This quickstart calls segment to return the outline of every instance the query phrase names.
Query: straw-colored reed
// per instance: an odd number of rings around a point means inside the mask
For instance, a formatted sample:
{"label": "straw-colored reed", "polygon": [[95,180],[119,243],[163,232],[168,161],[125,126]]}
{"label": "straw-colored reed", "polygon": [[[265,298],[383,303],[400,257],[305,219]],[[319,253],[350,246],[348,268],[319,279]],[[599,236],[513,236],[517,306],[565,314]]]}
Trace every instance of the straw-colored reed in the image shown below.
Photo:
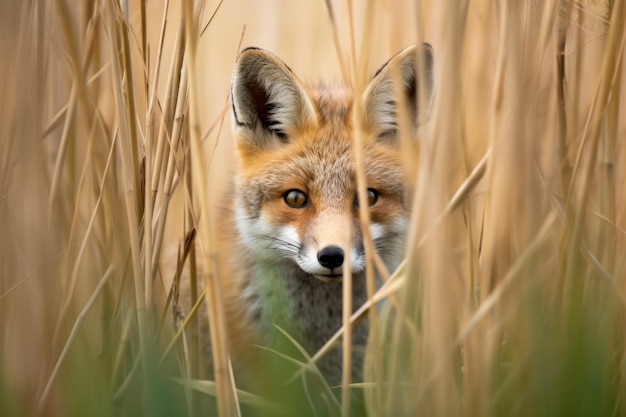
{"label": "straw-colored reed", "polygon": [[[367,253],[369,302],[350,317],[352,299],[344,297],[344,322],[356,325],[368,314],[370,331],[363,383],[350,380],[350,324],[301,367],[306,374],[335,341],[343,340],[345,368],[342,388],[329,387],[317,373],[306,388],[311,401],[297,405],[304,416],[320,410],[332,415],[350,415],[362,390],[368,415],[472,415],[481,416],[626,415],[626,152],[625,81],[626,5],[623,0],[469,1],[287,1],[106,1],[0,1],[0,207],[0,402],[4,415],[200,415],[277,414],[282,406],[241,390],[232,374],[216,259],[220,246],[213,232],[233,168],[229,126],[228,86],[231,69],[240,47],[253,44],[275,51],[305,80],[333,79],[350,86],[358,97],[376,68],[405,45],[428,41],[435,49],[436,95],[415,139],[407,129],[400,132],[406,152],[406,167],[415,196],[405,260],[391,278],[375,253]],[[215,374],[205,376],[198,327],[198,309],[207,310]],[[179,284],[191,288],[192,314],[182,323],[177,310]],[[360,130],[354,133],[359,184],[364,184]],[[173,268],[163,268],[164,254],[178,251]],[[369,223],[364,196],[360,194],[363,223]],[[266,381],[280,391],[286,380]],[[357,101],[353,114],[357,121],[363,110]],[[376,285],[374,271],[386,282]]]}

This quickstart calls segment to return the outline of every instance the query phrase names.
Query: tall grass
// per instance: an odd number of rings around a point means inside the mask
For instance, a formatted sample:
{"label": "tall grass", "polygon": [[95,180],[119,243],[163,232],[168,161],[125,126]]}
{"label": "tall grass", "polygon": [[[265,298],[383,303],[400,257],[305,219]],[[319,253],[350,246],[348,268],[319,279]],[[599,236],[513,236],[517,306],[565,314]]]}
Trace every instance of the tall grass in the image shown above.
{"label": "tall grass", "polygon": [[[295,396],[300,413],[351,414],[362,390],[369,415],[626,415],[626,262],[626,160],[625,73],[626,5],[623,1],[526,1],[318,2],[298,16],[290,2],[265,3],[266,11],[243,1],[68,2],[68,0],[0,2],[0,133],[0,332],[0,402],[5,415],[222,415],[279,413],[287,395],[272,403],[241,390],[231,373],[216,258],[221,246],[213,234],[219,202],[228,181],[228,75],[242,42],[274,49],[305,79],[335,74],[360,95],[374,69],[407,44],[428,41],[435,47],[436,97],[418,134],[419,151],[404,130],[407,172],[415,194],[406,259],[390,278],[374,252],[368,254],[370,302],[343,320],[357,323],[368,314],[370,329],[363,382],[350,380],[350,329],[346,326],[318,353],[299,362],[305,371],[344,335],[344,388],[329,387],[318,376],[296,379],[307,383],[304,397]],[[178,299],[179,286],[190,287],[191,301],[202,314],[189,313]],[[198,320],[210,322],[212,351],[203,352]],[[279,393],[290,374],[264,382]],[[216,373],[206,376],[201,368],[210,353]],[[356,103],[353,114],[357,121],[363,111]],[[386,282],[375,285],[373,270]]]}

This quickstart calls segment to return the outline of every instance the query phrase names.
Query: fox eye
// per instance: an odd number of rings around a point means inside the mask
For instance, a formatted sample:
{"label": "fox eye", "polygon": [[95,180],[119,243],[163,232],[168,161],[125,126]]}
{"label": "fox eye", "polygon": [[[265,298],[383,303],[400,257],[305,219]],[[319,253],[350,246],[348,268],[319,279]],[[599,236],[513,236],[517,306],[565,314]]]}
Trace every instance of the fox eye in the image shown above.
{"label": "fox eye", "polygon": [[[378,200],[379,196],[378,192],[375,189],[369,188],[367,190],[367,196],[368,206],[372,206],[376,204]],[[355,200],[355,207],[358,207],[358,196]]]}
{"label": "fox eye", "polygon": [[367,188],[367,193],[368,205],[371,206],[375,205],[377,203],[379,196],[378,192],[375,190],[371,188]]}
{"label": "fox eye", "polygon": [[285,202],[289,207],[294,208],[305,208],[308,204],[308,198],[306,194],[302,191],[297,189],[290,189],[284,193],[283,197]]}
{"label": "fox eye", "polygon": [[378,202],[378,191],[372,188],[368,188],[367,191],[367,205],[371,207]]}

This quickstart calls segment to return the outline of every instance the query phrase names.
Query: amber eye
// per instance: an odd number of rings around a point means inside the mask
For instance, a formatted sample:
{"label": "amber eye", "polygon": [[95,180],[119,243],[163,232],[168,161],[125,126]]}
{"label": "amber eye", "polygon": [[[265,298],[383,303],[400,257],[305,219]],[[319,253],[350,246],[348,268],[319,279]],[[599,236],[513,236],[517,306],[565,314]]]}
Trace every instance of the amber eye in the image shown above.
{"label": "amber eye", "polygon": [[[378,192],[372,188],[368,188],[367,191],[367,196],[368,206],[372,206],[376,204],[378,200],[379,196]],[[355,207],[358,207],[358,196],[355,200]]]}
{"label": "amber eye", "polygon": [[285,202],[289,207],[296,208],[305,208],[308,204],[308,200],[307,196],[303,191],[296,189],[290,189],[284,193],[283,197]]}
{"label": "amber eye", "polygon": [[375,190],[371,188],[367,188],[367,193],[368,205],[371,206],[375,205],[377,203],[379,196],[378,192]]}

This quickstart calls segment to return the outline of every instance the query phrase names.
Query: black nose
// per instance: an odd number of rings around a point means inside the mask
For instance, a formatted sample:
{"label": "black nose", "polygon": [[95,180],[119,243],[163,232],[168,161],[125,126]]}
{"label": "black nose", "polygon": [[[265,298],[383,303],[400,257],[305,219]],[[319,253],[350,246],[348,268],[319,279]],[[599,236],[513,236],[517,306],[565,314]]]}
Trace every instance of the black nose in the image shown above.
{"label": "black nose", "polygon": [[328,246],[319,251],[317,257],[319,262],[323,267],[331,269],[331,270],[340,266],[343,264],[344,256],[344,252],[341,248],[333,246]]}

